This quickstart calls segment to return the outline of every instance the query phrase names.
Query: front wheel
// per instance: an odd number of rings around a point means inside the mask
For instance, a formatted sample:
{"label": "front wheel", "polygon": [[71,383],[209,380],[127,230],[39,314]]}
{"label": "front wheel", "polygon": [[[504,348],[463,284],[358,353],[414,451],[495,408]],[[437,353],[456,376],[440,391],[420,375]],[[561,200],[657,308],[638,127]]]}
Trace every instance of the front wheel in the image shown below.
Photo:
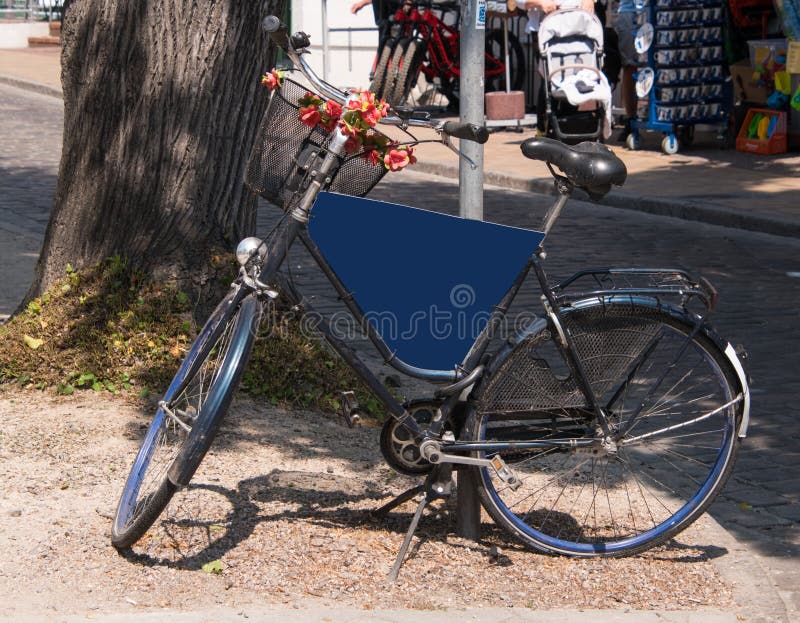
{"label": "front wheel", "polygon": [[564,329],[569,332],[592,387],[606,413],[614,444],[603,444],[599,425],[548,330],[543,329],[520,342],[493,372],[468,421],[467,434],[472,441],[524,442],[528,445],[500,450],[500,454],[521,480],[519,487],[511,488],[490,469],[479,469],[481,500],[493,519],[529,546],[543,552],[576,556],[622,556],[638,553],[664,542],[698,519],[723,487],[732,469],[739,444],[737,432],[743,411],[739,385],[730,361],[709,337],[678,313],[632,304],[596,303],[583,309],[564,310]]}
{"label": "front wheel", "polygon": [[426,44],[424,40],[415,38],[398,43],[391,65],[395,72],[395,81],[391,94],[386,96],[391,106],[401,106],[405,104],[419,76],[426,52]]}
{"label": "front wheel", "polygon": [[252,293],[242,300],[242,292],[234,289],[214,311],[196,339],[159,406],[141,445],[122,493],[113,523],[111,541],[116,548],[128,548],[142,537],[166,507],[178,487],[188,484],[215,437],[220,422],[229,407],[232,396],[240,380],[250,354],[261,314],[261,304]]}

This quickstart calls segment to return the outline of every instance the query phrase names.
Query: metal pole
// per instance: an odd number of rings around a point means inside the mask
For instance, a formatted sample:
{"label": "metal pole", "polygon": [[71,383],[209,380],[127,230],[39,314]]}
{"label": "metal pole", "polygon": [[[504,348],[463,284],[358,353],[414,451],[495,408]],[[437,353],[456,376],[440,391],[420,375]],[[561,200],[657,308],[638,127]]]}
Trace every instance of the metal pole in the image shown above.
{"label": "metal pole", "polygon": [[474,541],[478,541],[481,535],[480,516],[480,503],[477,490],[478,482],[474,473],[474,468],[463,466],[458,468],[457,475],[457,497],[456,532],[458,536]]}
{"label": "metal pole", "polygon": [[[460,44],[460,80],[459,87],[460,121],[484,126],[484,88],[485,20],[486,0],[464,0],[461,5]],[[474,170],[462,158],[459,169],[460,194],[459,211],[461,217],[479,220],[483,219],[483,146],[474,142],[461,140],[459,149],[478,166]]]}
{"label": "metal pole", "polygon": [[508,34],[508,18],[504,16],[503,19],[504,52],[505,74],[506,93],[511,91],[511,85],[510,56]]}
{"label": "metal pole", "polygon": [[323,80],[327,82],[328,80],[328,54],[329,50],[328,31],[327,4],[327,0],[322,0],[321,8],[322,28],[323,63],[322,74]]}

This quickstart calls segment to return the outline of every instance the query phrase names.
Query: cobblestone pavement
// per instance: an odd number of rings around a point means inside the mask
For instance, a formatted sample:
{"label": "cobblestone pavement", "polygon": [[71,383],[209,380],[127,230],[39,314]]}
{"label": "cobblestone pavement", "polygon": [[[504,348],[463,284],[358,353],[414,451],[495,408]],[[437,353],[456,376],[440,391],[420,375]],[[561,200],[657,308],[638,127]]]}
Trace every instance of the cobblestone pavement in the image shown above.
{"label": "cobblestone pavement", "polygon": [[23,91],[3,85],[0,89],[0,264],[2,272],[2,293],[0,297],[0,320],[12,313],[32,280],[35,262],[39,252],[48,220],[56,183],[60,155],[63,118],[63,104],[58,99]]}
{"label": "cobblestone pavement", "polygon": [[[782,596],[792,620],[800,620],[800,532],[800,479],[796,476],[800,458],[800,410],[796,401],[800,393],[800,334],[796,329],[800,298],[800,240],[719,227],[573,201],[565,210],[546,244],[548,255],[546,266],[553,279],[563,278],[581,268],[611,266],[686,266],[705,275],[719,288],[720,300],[714,324],[721,334],[747,347],[753,383],[752,424],[730,484],[709,512],[756,555]],[[45,227],[55,185],[61,140],[61,101],[0,86],[0,284],[0,314],[10,314],[26,290]],[[456,213],[458,201],[457,187],[449,181],[408,171],[388,177],[373,193],[374,198]],[[523,227],[537,227],[549,200],[542,195],[488,188],[485,197],[485,219]],[[302,253],[297,252],[291,261],[298,284],[317,299],[319,308],[335,310],[338,302]],[[538,295],[532,282],[515,307],[539,310]],[[392,232],[385,232],[387,247],[402,252],[414,249],[414,241],[393,238]],[[265,203],[260,207],[259,228],[263,233],[279,212]]]}

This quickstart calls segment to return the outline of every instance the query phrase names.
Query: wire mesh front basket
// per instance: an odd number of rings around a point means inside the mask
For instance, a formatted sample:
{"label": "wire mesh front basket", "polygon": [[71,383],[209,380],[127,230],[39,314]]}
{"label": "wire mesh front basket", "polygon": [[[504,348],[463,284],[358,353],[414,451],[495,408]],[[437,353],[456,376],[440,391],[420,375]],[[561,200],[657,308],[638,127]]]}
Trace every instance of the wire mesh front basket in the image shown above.
{"label": "wire mesh front basket", "polygon": [[[320,127],[310,128],[300,121],[298,99],[310,92],[307,88],[284,76],[281,87],[272,92],[250,156],[244,180],[247,187],[265,199],[286,209],[294,195],[300,188],[308,172],[304,167],[309,153],[319,153],[327,148],[332,135]],[[365,196],[380,180],[387,171],[382,164],[373,165],[358,154],[353,154],[342,158],[327,190],[348,195]]]}

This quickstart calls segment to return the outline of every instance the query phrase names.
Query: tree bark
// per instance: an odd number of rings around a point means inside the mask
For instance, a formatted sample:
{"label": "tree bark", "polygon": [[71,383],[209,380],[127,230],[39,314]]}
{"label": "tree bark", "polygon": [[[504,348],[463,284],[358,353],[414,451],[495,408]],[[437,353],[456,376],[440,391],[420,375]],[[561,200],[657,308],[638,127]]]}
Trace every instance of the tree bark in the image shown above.
{"label": "tree bark", "polygon": [[28,299],[37,296],[63,275],[67,262],[77,268],[97,263],[114,254],[125,256],[130,264],[156,279],[176,281],[185,291],[202,298],[209,281],[209,258],[215,248],[230,249],[240,238],[254,233],[255,199],[241,183],[246,162],[267,99],[259,77],[274,64],[274,52],[259,24],[266,14],[281,14],[286,0],[74,0],[63,24],[62,77],[65,113],[63,148],[54,205]]}

